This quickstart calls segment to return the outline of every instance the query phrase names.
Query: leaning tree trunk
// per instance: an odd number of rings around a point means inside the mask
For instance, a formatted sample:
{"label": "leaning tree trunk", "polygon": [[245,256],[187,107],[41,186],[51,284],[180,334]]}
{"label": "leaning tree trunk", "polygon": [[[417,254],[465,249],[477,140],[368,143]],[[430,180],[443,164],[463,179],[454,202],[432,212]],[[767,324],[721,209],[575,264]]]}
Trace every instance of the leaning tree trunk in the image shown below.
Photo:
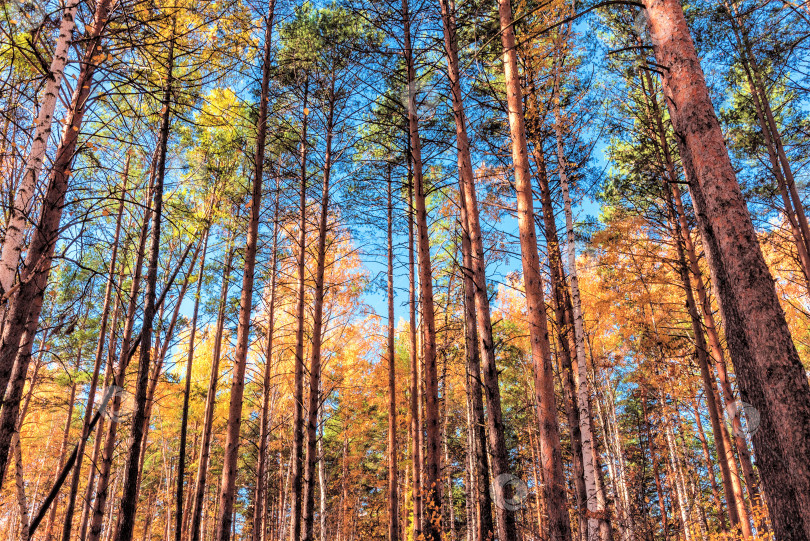
{"label": "leaning tree trunk", "polygon": [[532,358],[534,365],[535,386],[539,408],[541,455],[545,482],[544,493],[548,508],[550,538],[556,541],[570,541],[571,533],[563,469],[552,366],[543,290],[534,220],[533,195],[529,167],[521,84],[518,70],[511,0],[499,0],[499,14],[503,52],[509,122],[517,197],[518,220]]}
{"label": "leaning tree trunk", "polygon": [[754,228],[732,166],[680,2],[676,0],[645,0],[657,62],[662,67],[665,93],[687,173],[692,180],[691,190],[712,276],[742,397],[759,411],[760,422],[753,439],[775,532],[778,539],[810,539],[810,385],[794,344],[768,268],[759,246]]}
{"label": "leaning tree trunk", "polygon": [[99,326],[99,337],[96,349],[93,372],[87,398],[87,405],[84,417],[81,437],[69,493],[68,500],[63,521],[62,539],[69,540],[71,533],[76,500],[78,494],[85,444],[89,434],[91,421],[106,338],[112,292],[115,280],[119,243],[123,214],[127,193],[127,186],[132,152],[128,152],[125,163],[119,204],[109,266],[109,275],[107,281]]}
{"label": "leaning tree trunk", "polygon": [[24,245],[24,238],[33,205],[37,181],[42,170],[52,127],[54,113],[75,27],[75,17],[80,0],[70,0],[64,6],[56,44],[49,69],[40,107],[36,118],[32,144],[26,163],[24,172],[12,205],[9,210],[9,217],[6,225],[0,260],[0,306],[7,300],[13,286]]}
{"label": "leaning tree trunk", "polygon": [[[95,72],[102,58],[99,54],[103,33],[109,18],[112,0],[97,0],[93,24],[87,31],[86,46],[75,88],[64,124],[63,136],[56,153],[38,225],[35,230],[28,249],[19,288],[11,299],[4,321],[2,337],[0,341],[0,394],[4,394],[16,359],[32,348],[33,332],[23,342],[23,336],[30,326],[35,332],[39,321],[39,310],[47,283],[58,238],[72,164]],[[0,441],[11,438],[11,434],[0,428]],[[11,402],[4,402],[3,407],[19,407]]]}

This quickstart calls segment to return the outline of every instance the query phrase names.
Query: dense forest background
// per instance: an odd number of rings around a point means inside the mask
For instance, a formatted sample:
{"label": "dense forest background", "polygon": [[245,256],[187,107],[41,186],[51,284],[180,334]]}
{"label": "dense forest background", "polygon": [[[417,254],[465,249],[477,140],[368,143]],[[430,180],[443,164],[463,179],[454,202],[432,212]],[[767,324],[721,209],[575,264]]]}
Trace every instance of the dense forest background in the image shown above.
{"label": "dense forest background", "polygon": [[212,540],[418,541],[810,539],[810,230],[805,207],[810,156],[810,3],[799,0],[603,1],[533,0],[404,0],[400,2],[252,0],[0,0],[0,327],[0,538],[49,541]]}

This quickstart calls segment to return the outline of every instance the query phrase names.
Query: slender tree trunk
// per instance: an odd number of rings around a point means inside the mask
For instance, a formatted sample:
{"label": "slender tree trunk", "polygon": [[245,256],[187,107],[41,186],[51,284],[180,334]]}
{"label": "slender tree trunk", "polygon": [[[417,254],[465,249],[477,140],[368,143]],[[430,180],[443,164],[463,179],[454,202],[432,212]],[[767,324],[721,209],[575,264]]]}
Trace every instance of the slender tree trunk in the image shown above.
{"label": "slender tree trunk", "polygon": [[523,112],[522,94],[516,56],[511,0],[499,0],[499,12],[511,140],[517,196],[518,217],[532,357],[534,364],[535,386],[539,406],[541,451],[545,483],[544,490],[549,516],[549,537],[554,541],[571,541],[571,531],[563,471],[556,403],[543,290],[534,220],[533,197],[528,162],[528,153]]}
{"label": "slender tree trunk", "polygon": [[[189,335],[188,350],[186,361],[185,386],[183,400],[178,457],[178,466],[176,493],[175,530],[175,541],[182,541],[183,533],[183,504],[186,456],[186,445],[189,403],[191,390],[191,383],[196,335],[202,284],[204,276],[210,229],[205,231],[199,272],[197,279],[197,285]],[[177,306],[181,305],[181,300],[177,299]],[[169,343],[168,333],[165,341]]]}
{"label": "slender tree trunk", "polygon": [[[38,325],[42,302],[58,237],[70,171],[83,119],[92,81],[98,64],[102,33],[107,24],[112,0],[97,0],[93,25],[87,29],[86,48],[68,112],[61,142],[56,152],[39,222],[28,248],[23,270],[20,276],[20,286],[10,301],[4,322],[2,338],[0,342],[0,391],[5,392],[15,361],[30,355],[35,331]],[[0,443],[11,441],[13,430],[0,427]],[[3,408],[18,408],[20,403],[12,401],[3,402]],[[5,471],[4,466],[0,471],[0,488]],[[0,456],[7,456],[8,446],[3,449]],[[24,336],[29,328],[32,329],[23,340]]]}
{"label": "slender tree trunk", "polygon": [[120,524],[115,541],[131,541],[134,528],[135,515],[137,507],[140,471],[140,456],[146,418],[146,404],[148,380],[152,357],[152,340],[154,317],[156,312],[157,278],[160,249],[160,239],[163,205],[163,190],[171,115],[171,101],[173,96],[176,13],[172,20],[172,28],[166,67],[167,71],[161,110],[162,115],[160,137],[160,148],[155,180],[153,202],[154,206],[149,259],[146,278],[143,326],[140,335],[139,361],[135,394],[135,410],[133,414],[131,433],[120,508]]}
{"label": "slender tree trunk", "polygon": [[[150,178],[146,205],[134,264],[131,271],[133,275],[130,290],[129,301],[116,372],[112,385],[122,391],[125,382],[126,370],[130,360],[129,351],[131,344],[136,312],[139,304],[139,294],[145,248],[149,225],[152,213],[152,196],[153,180]],[[88,541],[99,541],[101,533],[106,504],[109,495],[108,491],[110,474],[114,453],[122,397],[120,392],[115,392],[112,397],[112,402],[109,406],[110,422],[107,432],[98,478]]]}
{"label": "slender tree trunk", "polygon": [[680,223],[676,220],[674,206],[668,187],[665,185],[672,237],[675,241],[678,255],[678,270],[686,297],[686,303],[696,344],[695,353],[701,373],[713,433],[717,449],[725,494],[728,503],[731,525],[734,529],[739,525],[745,538],[750,539],[752,535],[749,519],[743,496],[733,451],[726,446],[730,444],[719,414],[717,391],[708,363],[707,354],[708,349],[704,337],[702,323],[699,316],[691,285],[683,247],[683,233],[680,228]]}
{"label": "slender tree trunk", "polygon": [[409,281],[409,313],[410,327],[409,331],[410,391],[411,432],[412,448],[413,506],[413,539],[419,539],[422,534],[422,503],[423,499],[421,478],[422,464],[422,436],[423,432],[420,411],[420,382],[419,355],[417,346],[416,293],[416,279],[414,233],[414,218],[412,162],[408,156],[408,211],[407,215],[408,225]]}
{"label": "slender tree trunk", "polygon": [[[576,261],[576,249],[572,207],[562,139],[563,135],[562,120],[558,104],[555,104],[554,111],[555,120],[554,124],[559,177],[563,200],[566,223],[566,240],[573,320],[573,330],[578,377],[576,382],[577,386],[577,401],[579,412],[580,435],[582,448],[583,471],[587,497],[588,523],[588,539],[594,541],[600,538],[604,541],[612,539],[612,533],[606,510],[603,493],[597,490],[597,470],[600,466],[595,459],[595,442],[591,427],[590,389],[585,354],[585,335]],[[558,69],[555,73],[555,85],[558,95],[560,90]]]}
{"label": "slender tree trunk", "polygon": [[68,0],[64,5],[54,52],[46,78],[45,86],[36,120],[31,148],[27,158],[23,175],[13,202],[9,209],[9,215],[2,246],[2,255],[0,259],[0,307],[7,300],[13,286],[24,245],[25,232],[30,226],[30,215],[33,207],[36,184],[41,173],[51,132],[54,113],[69,52],[75,26],[75,17],[80,0]]}
{"label": "slender tree trunk", "polygon": [[[69,395],[67,415],[57,463],[57,467],[54,478],[58,476],[63,467],[69,443],[71,421],[72,421],[77,385],[74,378]],[[44,537],[46,541],[51,541],[53,534],[53,526],[55,522],[58,505],[58,501],[55,501],[50,509]],[[81,346],[79,346],[75,370],[77,373],[81,366],[82,352]],[[26,520],[25,530],[27,530],[27,515]],[[16,435],[17,441],[19,441],[19,435]],[[13,452],[16,460],[16,450]],[[75,374],[72,379],[77,376]]]}
{"label": "slender tree trunk", "polygon": [[574,380],[571,349],[573,322],[571,302],[567,290],[562,262],[562,257],[548,179],[542,141],[534,141],[534,156],[542,207],[542,214],[546,239],[551,286],[553,294],[552,298],[558,335],[559,348],[557,357],[560,363],[564,402],[570,430],[575,491],[578,511],[579,536],[583,541],[587,540],[588,526],[586,507],[587,495],[584,478],[579,412]]}
{"label": "slender tree trunk", "polygon": [[303,541],[313,541],[315,480],[317,460],[317,436],[318,414],[320,407],[321,356],[323,333],[324,280],[326,259],[330,194],[330,180],[332,161],[332,141],[334,126],[335,91],[333,78],[328,98],[329,102],[329,110],[327,116],[323,180],[321,206],[319,224],[313,304],[312,346],[309,373],[310,373],[309,402],[307,412],[306,436],[307,440],[304,474],[303,529]]}
{"label": "slender tree trunk", "polygon": [[[477,199],[461,87],[455,16],[455,5],[453,0],[440,0],[451,94],[456,131],[460,190],[462,205],[462,251],[464,255],[464,290],[467,297],[468,322],[473,324],[471,331],[472,344],[473,358],[468,357],[469,377],[473,379],[472,387],[473,401],[473,420],[476,424],[483,420],[483,406],[480,399],[480,368],[479,354],[483,356],[485,390],[487,395],[489,440],[494,478],[509,473],[500,399],[500,393],[486,279],[483,245]],[[480,515],[478,537],[482,540],[494,535],[491,519],[491,503],[488,489],[488,477],[485,469],[478,472],[478,499]],[[514,512],[503,505],[497,505],[496,515],[499,538],[505,541],[517,540]],[[485,453],[484,442],[479,439],[484,433],[484,426],[475,426],[476,445],[481,447],[476,462],[479,468],[487,468],[486,460],[479,460]],[[475,344],[479,340],[480,350],[476,351]],[[497,491],[504,488],[496,484]]]}
{"label": "slender tree trunk", "polygon": [[256,152],[254,166],[254,177],[251,198],[251,208],[247,236],[235,355],[225,446],[225,457],[221,481],[220,507],[217,522],[218,526],[217,541],[230,541],[233,515],[243,400],[253,298],[254,278],[258,240],[258,229],[261,212],[261,202],[267,128],[267,112],[269,97],[269,79],[272,29],[274,17],[275,0],[270,0],[268,12],[265,23],[265,40],[262,64],[262,84],[260,98],[260,109],[257,127]]}
{"label": "slender tree trunk", "polygon": [[106,339],[112,291],[115,280],[118,250],[123,215],[127,193],[127,186],[132,152],[128,152],[126,159],[122,181],[122,186],[116,221],[114,237],[110,257],[109,270],[99,327],[99,337],[95,354],[94,366],[89,389],[81,436],[69,492],[61,539],[69,541],[73,522],[73,518],[81,477],[81,471],[84,455],[84,447],[89,434],[91,421]]}
{"label": "slender tree trunk", "polygon": [[273,369],[273,354],[275,326],[275,312],[278,276],[278,253],[279,209],[279,187],[277,186],[274,208],[270,296],[268,311],[266,357],[262,393],[262,403],[257,464],[257,481],[254,506],[253,531],[253,541],[264,541],[266,534],[266,524],[265,515],[269,512],[265,508],[265,486],[267,455],[267,442],[270,419],[269,403],[270,395],[270,381]]}
{"label": "slender tree trunk", "polygon": [[413,162],[415,215],[418,239],[417,247],[421,305],[422,309],[422,330],[424,351],[426,448],[424,468],[423,531],[426,541],[440,541],[442,528],[441,519],[440,449],[438,393],[438,379],[436,361],[436,334],[432,268],[426,204],[426,190],[423,180],[423,168],[415,92],[416,76],[413,59],[408,0],[402,0],[403,34],[408,85],[408,111],[410,142],[410,156]]}
{"label": "slender tree trunk", "polygon": [[226,250],[222,284],[220,292],[219,305],[213,348],[211,369],[206,399],[201,441],[198,462],[198,468],[195,481],[195,490],[189,537],[191,541],[199,541],[201,537],[202,515],[206,500],[206,491],[208,470],[210,465],[210,455],[214,412],[219,375],[219,370],[226,313],[228,292],[234,254],[233,237],[230,236]]}
{"label": "slender tree trunk", "polygon": [[760,423],[753,440],[776,535],[780,539],[810,539],[810,387],[779,303],[772,277],[763,258],[752,222],[730,161],[680,2],[673,0],[645,0],[658,64],[664,67],[665,93],[687,173],[711,272],[742,397],[759,411]]}
{"label": "slender tree trunk", "polygon": [[298,275],[296,317],[296,338],[294,380],[293,445],[291,455],[291,465],[292,487],[290,541],[300,541],[302,521],[303,449],[304,429],[303,425],[304,375],[304,339],[306,280],[305,273],[306,251],[306,213],[307,153],[308,147],[307,134],[309,78],[305,82],[303,106],[304,112],[300,145],[301,174],[300,185],[300,216],[297,269]]}
{"label": "slender tree trunk", "polygon": [[717,512],[719,521],[723,532],[727,531],[724,506],[720,497],[715,474],[714,465],[703,427],[698,403],[696,398],[693,403],[693,409],[695,416],[695,421],[698,437],[701,443],[706,468],[710,483],[712,495]]}
{"label": "slender tree trunk", "polygon": [[[388,319],[387,354],[388,368],[388,438],[387,442],[388,462],[388,541],[399,541],[399,523],[397,489],[398,481],[397,456],[397,399],[395,343],[394,298],[394,282],[393,221],[393,190],[390,164],[387,169],[387,297]],[[326,538],[322,534],[322,540]]]}

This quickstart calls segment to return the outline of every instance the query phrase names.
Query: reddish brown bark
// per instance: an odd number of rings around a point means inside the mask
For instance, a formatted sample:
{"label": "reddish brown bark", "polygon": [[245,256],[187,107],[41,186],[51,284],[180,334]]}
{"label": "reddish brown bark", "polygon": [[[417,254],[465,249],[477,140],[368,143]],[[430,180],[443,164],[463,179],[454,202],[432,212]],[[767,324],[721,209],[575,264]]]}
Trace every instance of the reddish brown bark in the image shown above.
{"label": "reddish brown bark", "polygon": [[[479,353],[483,357],[484,371],[484,387],[487,398],[487,417],[489,432],[489,443],[494,478],[509,473],[504,433],[498,376],[485,271],[485,263],[480,221],[461,86],[455,16],[455,3],[451,0],[441,0],[443,30],[455,124],[461,201],[463,270],[465,295],[469,295],[467,302],[468,310],[476,310],[464,321],[473,323],[472,350],[473,358],[467,362],[470,378],[479,379]],[[479,490],[478,499],[481,516],[479,523],[479,540],[494,535],[490,519],[491,507],[488,491],[488,477],[480,472],[478,476]],[[517,539],[514,512],[502,505],[495,508],[499,538],[505,541]],[[473,388],[473,420],[478,422],[480,395],[477,383]],[[486,460],[476,460],[480,467],[485,467]],[[482,426],[475,429],[476,433],[484,431]],[[474,350],[478,340],[479,351]],[[480,454],[484,453],[483,445]]]}
{"label": "reddish brown bark", "polygon": [[214,409],[216,405],[216,397],[226,312],[227,299],[234,254],[233,238],[229,238],[220,293],[218,313],[213,345],[211,369],[207,391],[198,463],[193,500],[192,515],[190,521],[189,540],[197,541],[201,538],[202,520],[202,514],[205,503],[205,492],[209,467]]}
{"label": "reddish brown bark", "polygon": [[424,184],[420,134],[416,103],[416,75],[413,58],[408,0],[402,0],[402,9],[404,52],[407,69],[410,154],[413,166],[415,217],[418,239],[417,245],[420,295],[422,311],[422,345],[424,350],[425,442],[424,484],[422,488],[424,493],[423,506],[424,521],[423,532],[427,541],[440,541],[442,528],[441,521],[440,446],[438,380],[436,360],[436,335],[433,278],[426,204],[426,189]]}
{"label": "reddish brown bark", "polygon": [[541,455],[545,481],[544,494],[548,509],[550,538],[555,540],[570,541],[571,533],[563,470],[553,375],[543,290],[534,220],[533,197],[528,160],[528,152],[524,120],[522,92],[516,56],[512,9],[510,0],[499,0],[499,12],[511,142],[517,198],[517,211],[531,348],[534,370],[536,396],[539,406]]}
{"label": "reddish brown bark", "polygon": [[271,38],[275,0],[270,0],[268,12],[265,22],[265,36],[262,63],[262,83],[260,97],[259,116],[257,122],[256,152],[254,162],[254,175],[251,197],[251,205],[245,251],[236,344],[225,445],[225,454],[221,482],[220,504],[218,513],[216,541],[230,541],[232,527],[235,493],[245,379],[251,322],[255,270],[258,242],[258,230],[261,213],[261,204],[267,128],[267,112],[269,97],[269,87],[271,48]]}
{"label": "reddish brown bark", "polygon": [[[304,476],[303,541],[313,541],[315,480],[317,459],[317,436],[318,414],[320,407],[321,358],[323,333],[323,309],[325,292],[324,287],[330,196],[330,182],[332,162],[332,144],[334,125],[335,90],[333,78],[329,93],[329,110],[327,116],[323,179],[316,259],[315,285],[313,300],[313,318],[311,355],[309,372],[310,376],[308,412],[306,428],[306,450]],[[326,532],[320,532],[323,537]]]}
{"label": "reddish brown bark", "polygon": [[305,273],[306,251],[306,221],[307,155],[308,148],[307,135],[308,119],[307,112],[309,85],[308,78],[304,84],[303,117],[300,147],[300,163],[301,167],[299,212],[300,216],[297,262],[298,281],[297,286],[295,366],[294,373],[294,385],[293,442],[291,454],[291,516],[290,541],[299,541],[301,533],[303,473],[303,447],[304,429],[303,425],[304,375],[304,339],[306,280]]}
{"label": "reddish brown bark", "polygon": [[690,187],[732,358],[743,398],[759,411],[760,423],[753,439],[776,536],[781,539],[810,539],[810,386],[792,339],[770,274],[760,249],[754,228],[732,166],[680,2],[676,0],[645,0],[657,62],[661,66],[668,106],[688,177],[692,180]]}

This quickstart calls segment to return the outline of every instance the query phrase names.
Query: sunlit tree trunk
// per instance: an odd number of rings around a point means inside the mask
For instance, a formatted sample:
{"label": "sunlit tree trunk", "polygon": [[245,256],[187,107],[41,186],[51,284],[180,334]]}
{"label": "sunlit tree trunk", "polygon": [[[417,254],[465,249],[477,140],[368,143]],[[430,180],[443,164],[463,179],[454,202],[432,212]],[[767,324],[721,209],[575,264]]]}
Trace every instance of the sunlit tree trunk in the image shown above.
{"label": "sunlit tree trunk", "polygon": [[758,244],[755,231],[726,148],[680,2],[673,0],[645,0],[658,65],[662,65],[665,94],[687,174],[706,252],[742,397],[759,411],[760,422],[753,441],[776,536],[781,539],[810,539],[810,395],[810,385],[792,339],[770,274]]}
{"label": "sunlit tree trunk", "polygon": [[499,11],[509,122],[517,197],[518,225],[519,229],[532,359],[534,364],[535,386],[539,407],[541,452],[545,483],[544,493],[548,508],[550,538],[555,541],[570,541],[571,533],[562,461],[554,384],[543,290],[534,220],[533,197],[531,179],[529,174],[528,153],[523,112],[522,89],[518,70],[511,0],[499,0]]}
{"label": "sunlit tree trunk", "polygon": [[262,63],[262,82],[259,115],[256,126],[256,151],[254,163],[254,177],[252,185],[251,202],[245,252],[238,324],[225,447],[225,455],[221,481],[220,508],[218,513],[216,541],[230,541],[235,494],[243,400],[250,332],[256,259],[258,244],[258,229],[261,216],[261,204],[267,130],[267,111],[269,96],[269,79],[271,51],[271,37],[273,22],[274,0],[270,0],[268,14],[265,20],[265,36]]}
{"label": "sunlit tree trunk", "polygon": [[303,451],[304,429],[303,423],[304,377],[304,337],[306,280],[305,273],[306,251],[306,223],[307,153],[308,149],[307,134],[309,79],[304,82],[303,117],[300,145],[300,161],[301,169],[299,210],[300,214],[297,269],[298,275],[297,293],[294,383],[293,442],[291,454],[291,490],[290,541],[300,541],[302,521]]}
{"label": "sunlit tree trunk", "polygon": [[410,156],[413,166],[415,217],[418,239],[417,245],[420,293],[422,313],[421,323],[424,354],[425,438],[424,486],[423,513],[424,517],[423,532],[427,541],[440,541],[442,528],[441,522],[440,445],[438,393],[438,379],[436,361],[436,337],[432,266],[426,204],[426,190],[423,179],[422,153],[416,95],[416,75],[413,57],[408,0],[402,0],[402,10],[404,50],[408,85],[408,110],[410,149]]}
{"label": "sunlit tree trunk", "polygon": [[216,398],[227,304],[227,299],[234,254],[233,241],[233,235],[228,240],[218,307],[218,313],[213,346],[211,368],[206,398],[202,430],[202,436],[198,458],[198,468],[196,476],[194,498],[189,537],[190,541],[200,541],[201,535],[203,509],[206,505],[206,492],[208,471],[210,464],[210,458],[214,409],[216,405]]}
{"label": "sunlit tree trunk", "polygon": [[[112,0],[97,0],[93,24],[88,28],[83,58],[73,94],[64,123],[63,136],[56,153],[38,225],[35,230],[28,248],[23,272],[20,276],[21,285],[11,299],[5,316],[0,347],[0,392],[5,392],[13,367],[18,356],[25,357],[32,348],[34,333],[38,325],[42,300],[52,265],[52,261],[58,237],[71,168],[94,76],[100,60],[99,55],[103,32],[108,21]],[[0,442],[10,441],[13,434],[0,427]],[[4,401],[3,408],[19,406],[12,401]],[[24,335],[29,328],[33,329],[23,341]],[[0,468],[0,474],[6,470]]]}
{"label": "sunlit tree trunk", "polygon": [[560,365],[565,408],[568,420],[571,439],[572,461],[580,538],[586,541],[588,532],[588,522],[586,508],[587,495],[584,478],[579,412],[574,382],[571,350],[572,312],[570,298],[567,293],[560,246],[546,168],[546,163],[541,141],[534,141],[534,158],[542,209],[542,214],[547,246],[549,272],[552,290],[552,305],[555,315],[559,346],[557,353],[557,359]]}
{"label": "sunlit tree trunk", "polygon": [[[612,537],[611,527],[607,517],[603,492],[597,490],[596,470],[601,466],[595,460],[595,442],[591,428],[590,387],[585,355],[585,335],[577,268],[574,224],[568,177],[562,138],[563,134],[562,119],[558,103],[554,105],[554,127],[556,138],[556,151],[559,179],[563,199],[566,227],[566,242],[573,321],[573,330],[578,377],[576,380],[583,467],[588,515],[588,540],[601,539],[607,541]],[[555,87],[559,95],[559,72],[555,70]]]}
{"label": "sunlit tree trunk", "polygon": [[17,187],[16,195],[10,208],[0,260],[0,306],[7,299],[14,282],[24,245],[24,236],[33,206],[36,185],[42,170],[53,123],[53,116],[56,106],[64,72],[75,27],[75,18],[80,0],[68,0],[64,5],[57,38],[52,58],[46,78],[45,86],[35,124],[32,142],[21,181]]}

